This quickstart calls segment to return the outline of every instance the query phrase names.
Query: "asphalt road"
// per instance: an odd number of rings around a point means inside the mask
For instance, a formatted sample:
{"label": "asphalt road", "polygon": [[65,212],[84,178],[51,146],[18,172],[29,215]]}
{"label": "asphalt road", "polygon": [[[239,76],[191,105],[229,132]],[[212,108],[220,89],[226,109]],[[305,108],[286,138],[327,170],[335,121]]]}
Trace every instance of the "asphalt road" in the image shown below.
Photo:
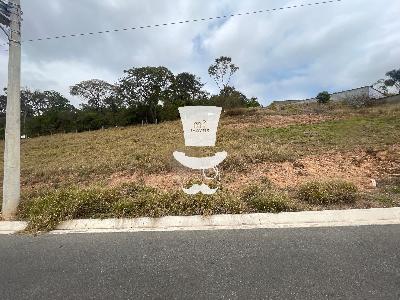
{"label": "asphalt road", "polygon": [[0,236],[0,299],[139,299],[143,298],[162,299],[333,299],[400,299],[400,225],[388,226],[379,226],[335,228],[279,229],[224,231],[165,232],[55,235],[27,236]]}

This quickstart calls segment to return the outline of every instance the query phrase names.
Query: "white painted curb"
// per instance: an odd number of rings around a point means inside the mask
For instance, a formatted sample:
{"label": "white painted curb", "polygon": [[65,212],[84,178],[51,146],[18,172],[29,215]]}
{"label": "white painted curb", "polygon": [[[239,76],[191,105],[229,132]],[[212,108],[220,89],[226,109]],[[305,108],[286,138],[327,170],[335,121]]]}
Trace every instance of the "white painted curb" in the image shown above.
{"label": "white painted curb", "polygon": [[25,229],[27,225],[27,222],[19,221],[0,221],[0,234],[12,234]]}
{"label": "white painted curb", "polygon": [[[342,210],[310,211],[302,212],[290,212],[275,214],[266,213],[262,214],[220,215],[215,215],[206,217],[202,216],[171,216],[159,218],[113,219],[94,219],[72,220],[63,222],[50,234],[75,233],[119,232],[162,231],[193,230],[247,229],[266,228],[294,228],[348,226],[379,225],[400,224],[400,207],[398,208],[385,208]],[[0,233],[12,233],[25,228],[26,222],[0,222]]]}

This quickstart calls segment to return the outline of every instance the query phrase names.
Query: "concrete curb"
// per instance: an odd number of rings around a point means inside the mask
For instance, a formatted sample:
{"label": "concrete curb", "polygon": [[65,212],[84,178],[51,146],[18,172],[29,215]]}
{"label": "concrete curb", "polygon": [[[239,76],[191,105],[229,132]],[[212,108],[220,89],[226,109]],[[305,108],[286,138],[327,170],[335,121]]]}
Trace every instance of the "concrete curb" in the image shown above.
{"label": "concrete curb", "polygon": [[0,234],[12,234],[25,229],[27,225],[27,222],[19,221],[0,221]]}
{"label": "concrete curb", "polygon": [[[72,220],[63,222],[50,234],[79,233],[114,232],[166,231],[189,230],[212,230],[235,229],[278,228],[294,228],[348,226],[379,225],[400,224],[400,207],[398,208],[384,208],[364,209],[291,212],[276,214],[267,213],[263,214],[223,215],[215,215],[206,217],[202,216],[171,216],[159,218],[113,219],[94,219]],[[4,233],[8,234],[23,230],[26,226],[26,222],[0,222],[0,234]]]}

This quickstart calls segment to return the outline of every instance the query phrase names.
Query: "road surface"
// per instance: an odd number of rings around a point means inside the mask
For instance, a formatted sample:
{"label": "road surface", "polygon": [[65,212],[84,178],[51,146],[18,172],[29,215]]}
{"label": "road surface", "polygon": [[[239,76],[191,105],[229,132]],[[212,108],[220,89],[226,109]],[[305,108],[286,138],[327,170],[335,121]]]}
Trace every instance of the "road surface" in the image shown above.
{"label": "road surface", "polygon": [[24,236],[25,235],[0,236],[0,299],[139,299],[143,298],[158,299],[333,299],[400,299],[400,225],[385,226],[285,229],[228,230],[216,231],[121,233]]}

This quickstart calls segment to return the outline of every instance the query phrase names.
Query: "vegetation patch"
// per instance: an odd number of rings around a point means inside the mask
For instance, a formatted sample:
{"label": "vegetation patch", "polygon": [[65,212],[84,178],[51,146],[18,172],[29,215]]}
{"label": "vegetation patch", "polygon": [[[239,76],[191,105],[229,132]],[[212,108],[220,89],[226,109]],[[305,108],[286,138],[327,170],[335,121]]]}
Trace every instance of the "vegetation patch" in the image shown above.
{"label": "vegetation patch", "polygon": [[[204,215],[230,213],[273,212],[289,211],[305,209],[344,208],[386,207],[400,205],[400,184],[396,175],[400,169],[399,143],[400,139],[400,104],[389,104],[359,109],[351,108],[333,102],[326,104],[296,105],[292,116],[288,116],[292,112],[275,112],[268,109],[244,109],[222,116],[218,132],[216,147],[208,149],[188,149],[184,144],[181,124],[178,120],[159,124],[108,129],[81,133],[57,134],[22,140],[22,189],[25,197],[20,207],[20,218],[29,221],[29,230],[34,231],[51,230],[62,220],[83,218],[134,217],[157,217],[171,215]],[[223,190],[212,196],[188,196],[181,192],[175,178],[182,169],[174,160],[172,154],[175,150],[184,151],[187,155],[196,157],[212,155],[219,151],[228,151],[228,156],[221,167]],[[323,181],[329,178],[341,178],[342,174],[358,176],[354,181],[360,188],[360,192],[350,183],[334,181]],[[268,176],[279,188],[262,181],[263,176]],[[368,184],[371,176],[377,181],[377,187],[373,188]],[[297,183],[318,180],[298,187]],[[124,182],[135,182],[135,184],[119,185]],[[329,168],[338,165],[345,168]],[[303,163],[293,164],[297,159]],[[0,177],[3,172],[0,164]]]}
{"label": "vegetation patch", "polygon": [[252,185],[243,190],[241,197],[242,201],[248,204],[250,208],[252,208],[254,212],[264,212],[277,213],[285,211],[293,211],[297,209],[287,194],[281,191],[275,190],[269,185]]}
{"label": "vegetation patch", "polygon": [[400,139],[400,125],[399,116],[385,115],[383,116],[374,116],[354,117],[344,120],[327,121],[318,124],[304,125],[294,125],[281,128],[273,128],[255,129],[258,134],[270,142],[279,145],[283,145],[288,144],[297,151],[297,153],[303,154],[307,151],[312,150],[317,153],[331,149],[353,149],[362,145],[366,147],[388,145],[397,143]]}
{"label": "vegetation patch", "polygon": [[357,187],[353,184],[348,182],[342,181],[336,181],[318,182],[314,181],[301,185],[297,193],[297,198],[310,204],[322,205],[345,204],[350,204],[355,202],[357,198],[358,194]]}
{"label": "vegetation patch", "polygon": [[221,192],[210,196],[206,195],[188,196],[181,192],[163,192],[156,189],[133,184],[130,184],[111,189],[92,187],[83,189],[76,188],[67,188],[46,192],[30,199],[25,199],[20,206],[20,218],[28,220],[29,224],[27,230],[32,232],[53,230],[59,222],[70,219],[89,218],[122,217],[160,217],[170,215],[200,215],[223,214],[237,214],[249,211],[245,204],[239,199],[228,193]]}

